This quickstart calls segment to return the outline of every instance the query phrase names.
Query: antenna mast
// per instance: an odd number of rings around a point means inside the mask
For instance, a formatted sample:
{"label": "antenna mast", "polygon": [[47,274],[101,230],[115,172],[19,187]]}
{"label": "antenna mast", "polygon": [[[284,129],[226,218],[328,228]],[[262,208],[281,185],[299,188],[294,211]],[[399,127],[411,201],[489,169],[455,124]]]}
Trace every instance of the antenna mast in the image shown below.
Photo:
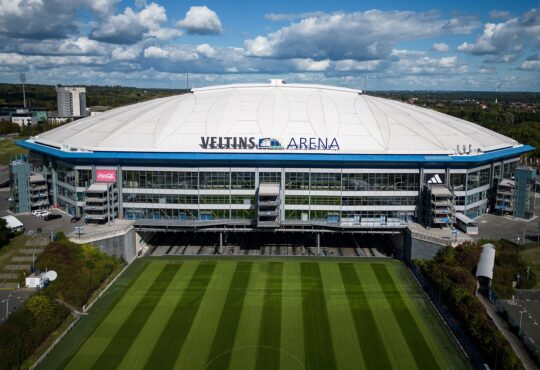
{"label": "antenna mast", "polygon": [[364,77],[364,86],[363,93],[365,93],[367,89],[367,72],[365,72]]}

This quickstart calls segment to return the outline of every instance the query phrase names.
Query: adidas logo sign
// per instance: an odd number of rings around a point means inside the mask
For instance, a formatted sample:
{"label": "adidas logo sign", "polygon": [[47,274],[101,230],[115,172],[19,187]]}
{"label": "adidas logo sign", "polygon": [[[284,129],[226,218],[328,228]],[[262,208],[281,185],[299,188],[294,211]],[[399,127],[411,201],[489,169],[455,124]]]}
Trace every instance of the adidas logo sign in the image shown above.
{"label": "adidas logo sign", "polygon": [[443,184],[443,182],[440,177],[439,174],[436,174],[427,181],[428,184]]}

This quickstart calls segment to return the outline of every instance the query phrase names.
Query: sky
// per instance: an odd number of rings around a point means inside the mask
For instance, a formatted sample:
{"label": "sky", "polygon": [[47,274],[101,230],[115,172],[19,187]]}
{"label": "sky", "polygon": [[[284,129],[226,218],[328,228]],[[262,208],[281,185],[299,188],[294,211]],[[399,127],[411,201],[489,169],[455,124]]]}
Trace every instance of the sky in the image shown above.
{"label": "sky", "polygon": [[0,82],[19,82],[19,73],[25,72],[28,83],[51,84],[117,85],[143,87],[186,88],[188,73],[190,88],[230,83],[265,82],[271,78],[281,78],[290,83],[317,83],[373,90],[449,90],[540,91],[540,1],[534,0],[374,1],[329,0],[271,1],[216,1],[192,2],[172,0],[0,0]]}

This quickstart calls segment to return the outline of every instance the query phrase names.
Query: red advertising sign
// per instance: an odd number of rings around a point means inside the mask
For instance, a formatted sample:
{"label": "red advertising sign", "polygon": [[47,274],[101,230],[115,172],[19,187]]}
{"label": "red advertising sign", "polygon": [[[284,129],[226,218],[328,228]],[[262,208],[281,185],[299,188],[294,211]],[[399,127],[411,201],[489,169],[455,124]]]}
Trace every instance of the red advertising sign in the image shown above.
{"label": "red advertising sign", "polygon": [[96,170],[96,182],[102,182],[109,183],[116,182],[116,170]]}

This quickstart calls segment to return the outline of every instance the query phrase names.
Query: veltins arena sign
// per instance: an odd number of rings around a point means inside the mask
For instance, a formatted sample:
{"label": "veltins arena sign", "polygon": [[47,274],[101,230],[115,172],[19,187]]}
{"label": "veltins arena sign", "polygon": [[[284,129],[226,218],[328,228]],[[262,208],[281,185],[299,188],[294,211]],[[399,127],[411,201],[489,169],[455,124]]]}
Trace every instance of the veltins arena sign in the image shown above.
{"label": "veltins arena sign", "polygon": [[227,137],[207,136],[201,138],[201,142],[200,146],[204,149],[210,150],[215,149],[227,149],[250,150],[256,149],[261,150],[327,150],[336,151],[340,150],[339,144],[336,138],[295,137],[291,138],[285,147],[279,140],[272,138],[261,138],[257,139],[254,137]]}

